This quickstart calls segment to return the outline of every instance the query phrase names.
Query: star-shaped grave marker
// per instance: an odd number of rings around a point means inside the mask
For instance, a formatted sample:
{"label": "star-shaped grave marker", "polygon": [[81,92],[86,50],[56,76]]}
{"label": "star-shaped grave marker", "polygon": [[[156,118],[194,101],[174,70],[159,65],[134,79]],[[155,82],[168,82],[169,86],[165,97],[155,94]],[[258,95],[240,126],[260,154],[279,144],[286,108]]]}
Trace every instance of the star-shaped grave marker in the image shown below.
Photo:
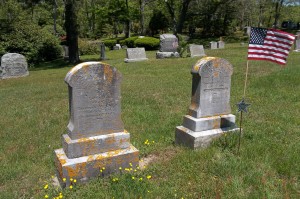
{"label": "star-shaped grave marker", "polygon": [[246,101],[243,99],[237,104],[238,110],[238,112],[246,112],[247,114],[248,110],[247,109],[249,105],[250,107],[250,104],[244,102]]}

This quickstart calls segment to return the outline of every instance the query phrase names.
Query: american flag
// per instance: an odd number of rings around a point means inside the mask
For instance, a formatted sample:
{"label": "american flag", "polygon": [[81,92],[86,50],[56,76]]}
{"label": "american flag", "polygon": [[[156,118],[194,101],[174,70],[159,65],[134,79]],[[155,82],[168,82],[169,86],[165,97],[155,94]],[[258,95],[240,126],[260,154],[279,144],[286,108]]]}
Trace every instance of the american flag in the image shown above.
{"label": "american flag", "polygon": [[286,58],[287,58],[292,45],[295,39],[295,36],[289,33],[282,31],[273,29],[257,28],[251,27],[251,31],[248,52],[248,60],[266,60],[274,62],[279,64],[286,65]]}

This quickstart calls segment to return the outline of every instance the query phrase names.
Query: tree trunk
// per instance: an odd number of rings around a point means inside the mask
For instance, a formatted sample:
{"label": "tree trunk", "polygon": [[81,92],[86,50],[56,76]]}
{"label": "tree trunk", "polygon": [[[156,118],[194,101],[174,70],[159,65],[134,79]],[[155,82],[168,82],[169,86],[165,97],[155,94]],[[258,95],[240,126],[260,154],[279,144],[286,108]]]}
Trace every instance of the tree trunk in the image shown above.
{"label": "tree trunk", "polygon": [[283,4],[284,0],[277,0],[275,5],[275,9],[274,22],[274,28],[278,28],[278,22],[280,15],[280,11]]}
{"label": "tree trunk", "polygon": [[141,0],[139,1],[140,3],[140,24],[141,30],[140,34],[143,35],[145,35],[145,31],[144,18],[145,18],[144,14],[145,0]]}
{"label": "tree trunk", "polygon": [[57,35],[56,21],[57,19],[57,1],[55,0],[54,1],[53,16],[53,26],[54,34]]}
{"label": "tree trunk", "polygon": [[125,21],[125,38],[129,38],[130,36],[130,26],[129,13],[128,0],[126,0],[126,5],[127,19]]}
{"label": "tree trunk", "polygon": [[191,1],[192,0],[183,0],[182,4],[182,8],[181,9],[179,18],[177,26],[177,33],[182,33],[183,27],[184,27],[184,23],[186,18],[189,5]]}
{"label": "tree trunk", "polygon": [[65,25],[67,37],[67,43],[69,47],[69,62],[74,64],[75,63],[79,62],[78,44],[78,40],[79,28],[77,22],[77,12],[76,8],[77,0],[66,0],[65,3]]}
{"label": "tree trunk", "polygon": [[177,21],[175,15],[174,3],[173,0],[172,0],[170,4],[168,1],[165,1],[166,4],[170,15],[171,15],[171,17],[173,24],[172,23],[173,27],[173,34],[176,35],[177,35]]}

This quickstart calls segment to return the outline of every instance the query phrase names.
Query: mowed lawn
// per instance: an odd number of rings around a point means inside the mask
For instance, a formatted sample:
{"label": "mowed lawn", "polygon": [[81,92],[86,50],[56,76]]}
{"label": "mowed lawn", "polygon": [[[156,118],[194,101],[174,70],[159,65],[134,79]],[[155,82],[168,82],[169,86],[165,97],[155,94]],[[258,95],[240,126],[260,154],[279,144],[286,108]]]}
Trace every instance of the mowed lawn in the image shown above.
{"label": "mowed lawn", "polygon": [[[250,61],[249,66],[248,86],[246,94],[247,102],[251,103],[248,114],[244,114],[243,133],[240,154],[236,153],[236,136],[229,135],[212,144],[209,148],[195,151],[174,144],[175,127],[181,125],[183,116],[187,113],[191,92],[191,67],[199,58],[184,58],[159,60],[155,59],[155,51],[147,51],[148,61],[124,64],[125,50],[107,52],[108,63],[116,67],[123,75],[122,88],[122,117],[126,130],[131,133],[131,142],[140,152],[140,158],[150,162],[147,166],[130,172],[122,170],[123,174],[105,178],[100,177],[84,185],[74,185],[72,189],[58,190],[51,185],[51,179],[55,172],[53,151],[62,147],[61,135],[65,133],[69,118],[67,85],[63,81],[71,66],[60,61],[45,64],[42,68],[32,70],[27,78],[0,80],[0,198],[6,199],[15,198],[31,198],[58,197],[60,192],[64,198],[212,198],[300,198],[300,57],[300,53],[291,52],[287,66],[283,68],[276,64],[260,61]],[[206,50],[207,55],[225,58],[233,65],[234,71],[232,76],[231,99],[232,114],[237,115],[237,122],[239,126],[239,115],[235,104],[242,99],[246,65],[247,47],[229,43],[224,50]],[[99,56],[81,56],[82,61],[97,60]]]}

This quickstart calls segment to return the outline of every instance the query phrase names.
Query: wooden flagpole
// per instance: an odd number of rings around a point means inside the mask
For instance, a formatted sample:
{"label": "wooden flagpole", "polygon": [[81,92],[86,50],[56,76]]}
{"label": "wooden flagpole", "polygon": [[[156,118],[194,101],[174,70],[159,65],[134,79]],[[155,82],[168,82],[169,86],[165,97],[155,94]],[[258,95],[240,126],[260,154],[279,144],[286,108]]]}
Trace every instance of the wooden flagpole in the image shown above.
{"label": "wooden flagpole", "polygon": [[[243,115],[243,111],[239,111],[241,112],[240,115],[240,124],[239,133],[238,148],[238,153],[239,155],[240,147],[242,133],[242,129]],[[248,76],[249,60],[247,60],[246,72],[245,76],[244,91],[243,96],[243,100],[245,99],[246,93],[247,82]]]}

